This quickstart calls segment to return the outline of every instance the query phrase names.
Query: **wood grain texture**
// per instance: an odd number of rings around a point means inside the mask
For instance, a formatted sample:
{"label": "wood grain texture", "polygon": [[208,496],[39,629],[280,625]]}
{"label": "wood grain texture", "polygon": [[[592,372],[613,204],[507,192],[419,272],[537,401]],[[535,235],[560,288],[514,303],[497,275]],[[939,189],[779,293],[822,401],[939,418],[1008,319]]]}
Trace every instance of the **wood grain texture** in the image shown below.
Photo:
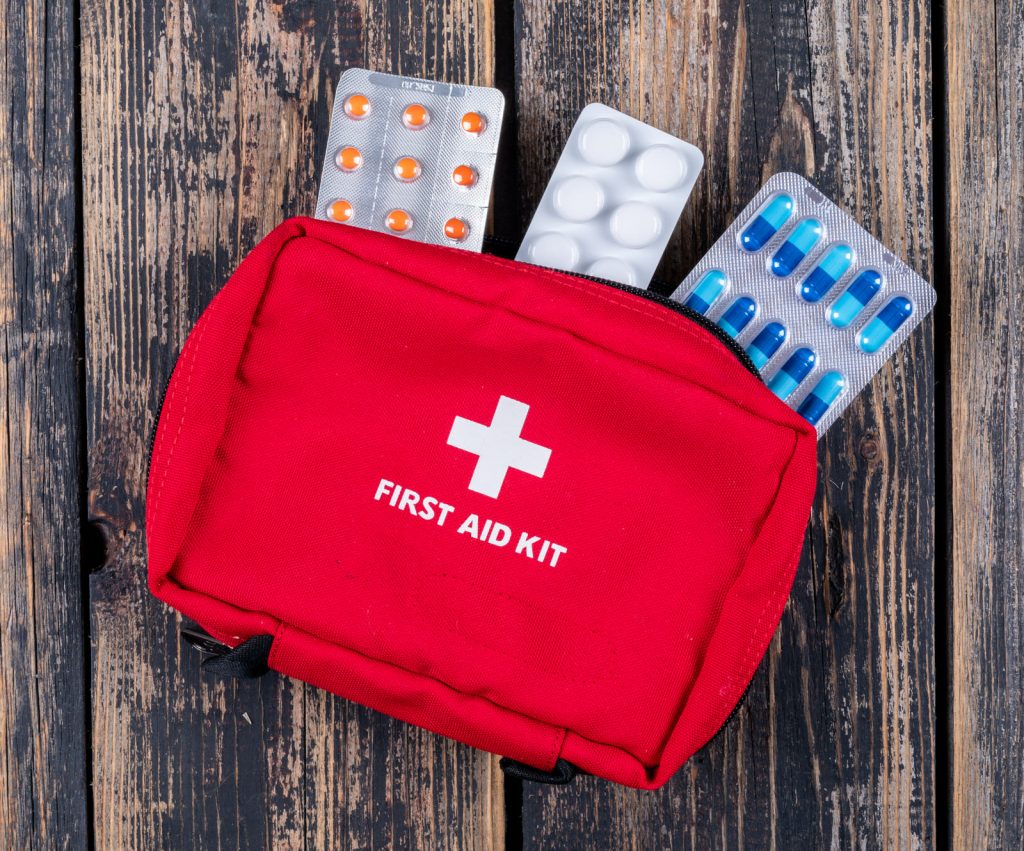
{"label": "wood grain texture", "polygon": [[[527,847],[928,847],[935,843],[934,590],[934,412],[931,323],[927,321],[832,430],[820,447],[820,481],[805,552],[782,624],[736,720],[658,794],[637,793],[589,778],[567,789],[524,789],[523,830]],[[601,100],[695,143],[704,150],[708,162],[661,269],[665,292],[702,255],[768,175],[783,169],[803,172],[927,277],[932,271],[930,6],[921,0],[882,0],[749,3],[679,0],[625,6],[613,2],[546,4],[517,4],[519,151],[530,215],[577,114],[588,101]]]}
{"label": "wood grain texture", "polygon": [[952,552],[949,600],[951,609],[952,751],[951,838],[955,848],[1018,848],[1024,846],[1024,619],[1024,338],[1020,322],[1024,304],[1024,8],[1018,0],[1001,0],[984,4],[968,1],[947,4],[948,124],[950,295],[950,382]]}
{"label": "wood grain texture", "polygon": [[0,252],[0,712],[0,848],[82,848],[88,844],[84,683],[86,658],[83,645],[79,507],[79,415],[76,246],[75,121],[73,3],[60,0],[33,0],[6,4],[0,18]]}
{"label": "wood grain texture", "polygon": [[111,529],[112,557],[90,586],[96,846],[103,848],[500,847],[504,836],[503,798],[494,759],[273,674],[256,682],[223,682],[200,676],[196,654],[177,641],[178,618],[146,592],[143,508],[148,442],[164,382],[192,323],[249,248],[285,216],[312,211],[336,80],[347,65],[487,83],[492,65],[493,19],[489,3],[461,0],[422,8],[398,3],[254,0],[240,4],[82,0],[83,167],[90,514]]}

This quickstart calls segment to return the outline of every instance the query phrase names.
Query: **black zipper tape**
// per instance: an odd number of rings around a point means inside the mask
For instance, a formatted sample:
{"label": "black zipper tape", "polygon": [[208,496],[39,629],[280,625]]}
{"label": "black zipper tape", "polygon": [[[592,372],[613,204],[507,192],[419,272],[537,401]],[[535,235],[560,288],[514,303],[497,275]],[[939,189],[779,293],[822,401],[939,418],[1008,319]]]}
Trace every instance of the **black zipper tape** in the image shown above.
{"label": "black zipper tape", "polygon": [[[757,368],[744,349],[730,336],[715,323],[681,303],[649,290],[582,273],[567,271],[545,266],[534,266],[538,268],[601,284],[638,297],[666,308],[694,322],[717,337],[734,355],[746,369],[761,380],[763,380]],[[518,245],[515,241],[503,237],[487,236],[484,240],[485,246],[498,256],[508,259],[513,259]],[[660,281],[652,280],[651,284],[660,284]]]}
{"label": "black zipper tape", "polygon": [[[651,291],[584,274],[561,272],[571,276],[591,281],[641,298],[647,301],[657,304],[685,317],[710,332],[722,342],[747,370],[760,380],[763,380],[757,368],[747,353],[736,341],[714,322],[683,304]],[[560,273],[561,270],[549,269]],[[550,267],[536,267],[546,269]]]}

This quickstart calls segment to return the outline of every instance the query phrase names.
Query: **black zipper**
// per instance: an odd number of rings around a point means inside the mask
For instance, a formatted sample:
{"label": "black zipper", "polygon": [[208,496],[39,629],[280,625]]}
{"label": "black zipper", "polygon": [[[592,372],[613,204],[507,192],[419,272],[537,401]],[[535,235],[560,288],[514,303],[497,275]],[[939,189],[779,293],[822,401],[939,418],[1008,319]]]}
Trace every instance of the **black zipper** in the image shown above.
{"label": "black zipper", "polygon": [[705,744],[696,753],[701,753],[707,751],[712,744],[717,741],[740,711],[743,707],[750,693],[753,683],[753,676],[751,680],[747,685],[741,694],[733,708],[717,730]]}
{"label": "black zipper", "polygon": [[[745,368],[761,380],[759,371],[747,353],[736,341],[714,322],[683,304],[651,291],[580,273],[568,273],[552,268],[551,270],[598,283],[639,297],[666,308],[687,318],[713,334],[731,351]],[[537,267],[547,269],[550,267]]]}
{"label": "black zipper", "polygon": [[164,381],[150,434],[146,470],[146,482],[148,487],[153,454],[155,450],[155,445],[159,423],[171,381],[181,355],[181,351],[179,351],[175,358],[170,371]]}
{"label": "black zipper", "polygon": [[[583,273],[567,271],[546,266],[534,266],[541,269],[567,275],[607,286],[617,290],[631,294],[666,308],[689,319],[713,334],[733,353],[743,366],[755,376],[763,380],[757,368],[747,353],[735,340],[716,324],[703,315],[687,307],[683,304],[651,291]],[[492,248],[498,246],[516,250],[517,245],[514,241],[501,237],[487,236],[484,244]],[[652,284],[660,284],[660,281],[652,280]]]}

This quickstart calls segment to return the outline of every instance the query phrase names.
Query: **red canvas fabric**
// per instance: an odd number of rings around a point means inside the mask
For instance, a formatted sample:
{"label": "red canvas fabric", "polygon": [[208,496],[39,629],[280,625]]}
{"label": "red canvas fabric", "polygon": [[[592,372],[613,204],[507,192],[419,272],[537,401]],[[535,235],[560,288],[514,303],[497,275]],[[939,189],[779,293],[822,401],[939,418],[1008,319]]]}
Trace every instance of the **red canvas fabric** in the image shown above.
{"label": "red canvas fabric", "polygon": [[595,282],[469,252],[429,246],[333,223],[294,218],[281,225],[252,252],[198,320],[173,372],[156,433],[146,505],[151,591],[232,647],[261,632],[274,635],[269,667],[431,730],[547,770],[561,757],[589,772],[635,787],[658,788],[721,727],[746,687],[774,632],[793,580],[816,480],[815,430],[776,398],[713,333],[666,307]]}

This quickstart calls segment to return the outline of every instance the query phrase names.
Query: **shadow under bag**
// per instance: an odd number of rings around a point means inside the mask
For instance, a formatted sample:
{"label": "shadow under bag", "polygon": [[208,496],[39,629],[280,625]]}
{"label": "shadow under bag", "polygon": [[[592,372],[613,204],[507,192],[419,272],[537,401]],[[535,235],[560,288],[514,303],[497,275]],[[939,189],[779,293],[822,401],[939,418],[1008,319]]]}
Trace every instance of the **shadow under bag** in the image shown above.
{"label": "shadow under bag", "polygon": [[793,582],[816,481],[816,430],[767,390],[739,349],[680,308],[605,284],[506,260],[310,219],[292,219],[279,226],[249,255],[199,319],[179,357],[160,413],[149,475],[146,518],[151,591],[227,645],[220,667],[270,668],[452,738],[504,755],[516,776],[559,781],[583,771],[639,788],[658,788],[723,725],[745,690],[774,632]]}

